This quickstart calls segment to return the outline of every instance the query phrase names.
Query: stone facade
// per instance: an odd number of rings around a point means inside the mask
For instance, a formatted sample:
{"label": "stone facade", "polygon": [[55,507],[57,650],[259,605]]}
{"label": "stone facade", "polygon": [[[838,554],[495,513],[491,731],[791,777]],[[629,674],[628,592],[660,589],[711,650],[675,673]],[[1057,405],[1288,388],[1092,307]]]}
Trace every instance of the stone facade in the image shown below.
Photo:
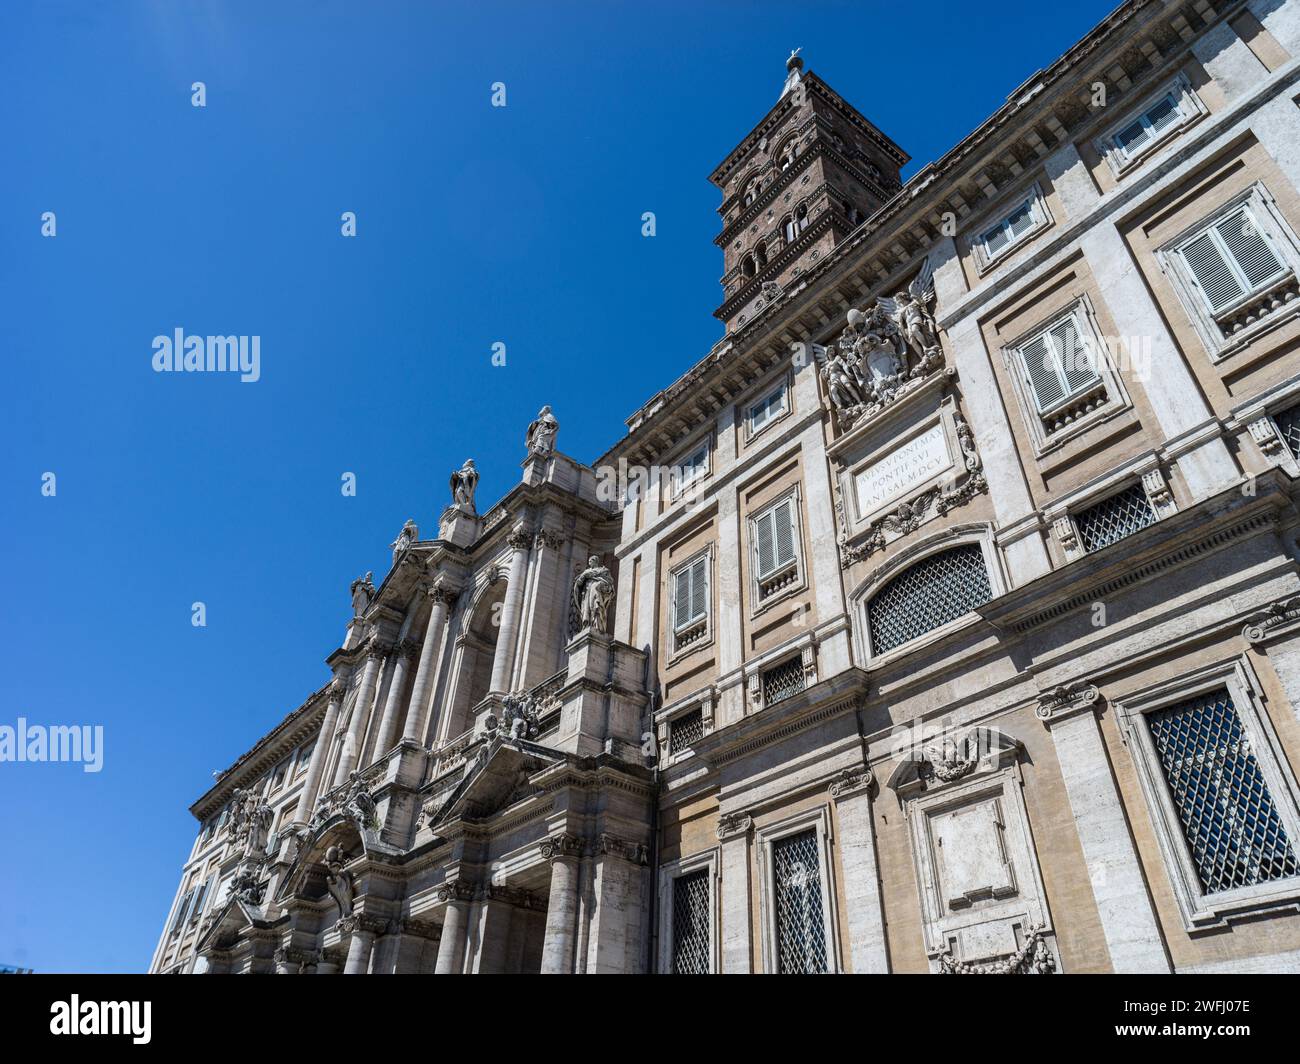
{"label": "stone facade", "polygon": [[711,176],[722,192],[725,335],[700,363],[629,418],[627,435],[590,467],[563,454],[549,408],[530,426],[520,484],[480,515],[472,463],[458,471],[435,537],[405,525],[384,579],[352,584],[353,615],[326,684],[226,771],[191,809],[202,826],[151,967],[158,972],[1183,972],[1300,970],[1300,486],[1300,0],[1130,0],[949,153],[899,187],[904,152],[792,56],[778,103]]}

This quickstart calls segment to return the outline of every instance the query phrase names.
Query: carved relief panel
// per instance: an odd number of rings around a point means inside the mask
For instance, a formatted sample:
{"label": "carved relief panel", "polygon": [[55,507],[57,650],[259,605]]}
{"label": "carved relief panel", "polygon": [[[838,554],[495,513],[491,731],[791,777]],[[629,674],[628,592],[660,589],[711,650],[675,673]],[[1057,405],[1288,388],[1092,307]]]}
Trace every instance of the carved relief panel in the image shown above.
{"label": "carved relief panel", "polygon": [[920,896],[925,947],[932,971],[972,974],[988,971],[1045,972],[1060,969],[1037,858],[1023,800],[1017,760],[1021,745],[1015,739],[991,729],[976,728],[957,741],[950,739],[916,752],[901,763],[889,780],[907,819]]}

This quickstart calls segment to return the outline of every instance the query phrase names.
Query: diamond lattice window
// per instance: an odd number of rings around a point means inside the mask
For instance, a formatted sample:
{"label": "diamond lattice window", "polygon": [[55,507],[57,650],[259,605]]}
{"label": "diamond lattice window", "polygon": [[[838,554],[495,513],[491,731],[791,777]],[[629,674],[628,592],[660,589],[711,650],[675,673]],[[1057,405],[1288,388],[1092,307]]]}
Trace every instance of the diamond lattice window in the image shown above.
{"label": "diamond lattice window", "polygon": [[1298,861],[1226,687],[1173,707],[1148,714],[1147,722],[1205,893],[1210,894],[1293,876],[1300,873]]}
{"label": "diamond lattice window", "polygon": [[702,710],[697,709],[669,722],[669,754],[674,755],[688,749],[703,737],[704,731]]}
{"label": "diamond lattice window", "polygon": [[991,598],[991,589],[981,547],[976,543],[954,548],[925,558],[886,583],[868,604],[867,615],[873,654],[881,654],[939,627],[967,613]]}
{"label": "diamond lattice window", "polygon": [[1293,456],[1300,460],[1300,405],[1296,405],[1285,410],[1275,413],[1273,417],[1279,433]]}
{"label": "diamond lattice window", "polygon": [[824,919],[816,831],[809,830],[778,841],[772,847],[774,875],[777,971],[784,974],[821,974],[827,971]]}
{"label": "diamond lattice window", "polygon": [[771,706],[802,691],[805,686],[805,675],[801,658],[795,657],[764,672],[762,676],[763,702],[765,706]]}
{"label": "diamond lattice window", "polygon": [[1074,519],[1082,548],[1086,553],[1099,550],[1154,523],[1157,518],[1141,485],[1135,485],[1075,515]]}
{"label": "diamond lattice window", "polygon": [[710,967],[709,871],[706,869],[676,878],[673,882],[672,974],[709,974]]}

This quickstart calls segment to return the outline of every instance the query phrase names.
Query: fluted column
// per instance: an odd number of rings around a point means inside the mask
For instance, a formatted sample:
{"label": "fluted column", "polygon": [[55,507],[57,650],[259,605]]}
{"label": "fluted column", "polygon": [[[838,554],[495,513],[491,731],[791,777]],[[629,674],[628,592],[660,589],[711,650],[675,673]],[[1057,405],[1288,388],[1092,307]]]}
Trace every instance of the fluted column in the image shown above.
{"label": "fluted column", "polygon": [[541,974],[571,974],[574,969],[574,955],[578,900],[578,876],[581,851],[581,840],[571,834],[561,834],[547,840],[542,844],[542,855],[551,863],[551,880],[543,944]]}
{"label": "fluted column", "polygon": [[458,595],[443,579],[438,579],[427,588],[427,593],[432,602],[409,704],[403,736],[403,740],[422,742],[426,726],[426,713],[437,668],[437,653],[450,610]]}
{"label": "fluted column", "polygon": [[378,679],[380,666],[389,648],[387,644],[380,642],[376,636],[372,636],[367,647],[367,658],[361,681],[354,704],[349,728],[334,778],[335,787],[342,783],[356,766],[360,753],[360,746],[365,733],[365,724]]}
{"label": "fluted column", "polygon": [[533,537],[529,528],[520,522],[512,531],[507,541],[512,550],[508,573],[508,585],[498,633],[489,688],[489,692],[500,694],[508,693],[512,678],[512,667],[521,605],[525,589],[525,577],[530,545]]}
{"label": "fluted column", "polygon": [[346,677],[340,674],[331,684],[327,709],[312,755],[307,774],[294,816],[296,822],[305,823],[309,820],[317,797],[323,770],[328,756],[340,709],[346,690]]}
{"label": "fluted column", "polygon": [[435,974],[461,974],[468,921],[468,911],[473,892],[466,883],[454,882],[440,889],[439,896],[446,904],[443,926],[435,967]]}
{"label": "fluted column", "polygon": [[376,760],[383,756],[389,749],[393,742],[401,706],[408,666],[416,651],[415,644],[404,640],[396,649],[396,659],[374,750]]}

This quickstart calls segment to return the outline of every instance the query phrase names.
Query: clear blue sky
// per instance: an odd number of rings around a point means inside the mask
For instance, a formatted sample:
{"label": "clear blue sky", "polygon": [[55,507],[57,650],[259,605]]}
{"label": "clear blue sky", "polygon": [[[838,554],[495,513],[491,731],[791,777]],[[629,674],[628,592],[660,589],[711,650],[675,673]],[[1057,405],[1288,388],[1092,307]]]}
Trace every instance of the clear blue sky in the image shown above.
{"label": "clear blue sky", "polygon": [[[350,580],[370,568],[383,577],[390,543],[408,516],[430,534],[446,501],[448,472],[469,455],[481,466],[480,507],[497,499],[518,477],[524,427],[544,402],[555,406],[561,450],[590,463],[618,438],[629,413],[705,354],[719,335],[718,198],[706,175],[776,101],[790,48],[915,158],[904,177],[945,152],[1105,15],[1111,3],[643,3],[187,3],[8,2],[0,10],[0,346],[5,368],[0,415],[0,548],[7,574],[0,723],[103,724],[105,769],[89,775],[75,765],[0,765],[0,961],[47,971],[128,971],[146,968],[197,827],[186,809],[222,769],[328,678],[323,659],[343,638]],[[152,339],[180,327],[191,333],[261,335],[260,382],[152,372]],[[357,213],[358,237],[341,237],[339,215]],[[207,108],[191,107],[191,82],[207,83]],[[657,213],[658,236],[640,236],[642,211]],[[207,628],[191,626],[191,602],[207,603]],[[340,495],[342,472],[357,473],[357,497]],[[56,212],[57,237],[40,236],[43,211]],[[494,81],[507,85],[506,108],[489,106]],[[57,497],[41,497],[41,475],[57,473]],[[495,341],[507,344],[507,366],[489,364]]]}

